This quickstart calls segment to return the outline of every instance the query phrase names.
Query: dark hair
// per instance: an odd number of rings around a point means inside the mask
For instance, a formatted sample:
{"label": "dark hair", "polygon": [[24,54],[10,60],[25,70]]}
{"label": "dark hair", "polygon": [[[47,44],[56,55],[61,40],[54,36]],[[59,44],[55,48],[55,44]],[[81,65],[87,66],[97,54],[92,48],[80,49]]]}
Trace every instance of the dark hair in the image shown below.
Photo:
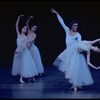
{"label": "dark hair", "polygon": [[75,20],[72,20],[69,26],[70,30],[72,26],[75,22],[76,23],[78,24],[78,21],[74,19]]}

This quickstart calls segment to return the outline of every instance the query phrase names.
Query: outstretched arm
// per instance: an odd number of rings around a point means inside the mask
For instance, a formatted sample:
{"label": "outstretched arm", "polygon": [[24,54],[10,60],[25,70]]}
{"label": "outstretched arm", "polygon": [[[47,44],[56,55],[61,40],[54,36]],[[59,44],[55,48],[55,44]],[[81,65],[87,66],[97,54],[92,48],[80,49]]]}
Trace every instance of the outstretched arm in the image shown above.
{"label": "outstretched arm", "polygon": [[94,65],[90,63],[90,52],[91,51],[87,52],[87,64],[93,68],[95,69],[99,69],[99,67],[95,67]]}
{"label": "outstretched arm", "polygon": [[28,32],[30,32],[29,23],[32,18],[33,20],[33,16],[30,16],[27,21],[26,24],[26,25],[28,28]]}
{"label": "outstretched arm", "polygon": [[91,44],[95,44],[96,42],[100,42],[100,38],[92,41],[91,42],[90,40]]}
{"label": "outstretched arm", "polygon": [[57,11],[55,11],[52,7],[50,11],[52,11],[50,12],[56,14],[58,19],[58,20],[64,29],[66,31],[70,30],[69,29],[65,24],[61,16],[59,15]]}
{"label": "outstretched arm", "polygon": [[20,34],[18,26],[20,18],[21,17],[24,15],[19,15],[17,20],[16,23],[16,28],[17,36],[21,35]]}

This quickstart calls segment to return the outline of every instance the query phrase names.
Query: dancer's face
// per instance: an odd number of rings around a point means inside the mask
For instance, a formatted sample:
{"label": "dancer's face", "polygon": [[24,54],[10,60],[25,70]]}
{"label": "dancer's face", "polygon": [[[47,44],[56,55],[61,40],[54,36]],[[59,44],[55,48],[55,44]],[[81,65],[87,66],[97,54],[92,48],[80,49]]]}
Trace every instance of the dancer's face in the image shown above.
{"label": "dancer's face", "polygon": [[26,33],[28,29],[27,26],[24,26],[22,29],[22,33],[26,34],[24,33]]}
{"label": "dancer's face", "polygon": [[79,24],[75,23],[73,24],[71,29],[75,32],[77,31],[78,25]]}
{"label": "dancer's face", "polygon": [[31,28],[32,32],[35,32],[37,28],[37,26],[35,25]]}

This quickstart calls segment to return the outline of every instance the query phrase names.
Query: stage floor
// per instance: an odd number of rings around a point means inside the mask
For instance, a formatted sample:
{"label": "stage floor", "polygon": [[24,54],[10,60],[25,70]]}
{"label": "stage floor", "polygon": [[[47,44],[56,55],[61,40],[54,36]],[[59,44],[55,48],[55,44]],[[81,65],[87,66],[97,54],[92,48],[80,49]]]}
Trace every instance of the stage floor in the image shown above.
{"label": "stage floor", "polygon": [[19,80],[19,76],[16,77],[11,75],[11,68],[9,67],[4,67],[6,68],[1,67],[0,70],[0,98],[19,99],[80,99],[91,99],[100,98],[100,70],[96,70],[92,68],[90,68],[91,73],[94,81],[94,84],[89,86],[85,86],[81,88],[83,89],[78,89],[77,93],[72,90],[74,89],[70,89],[71,86],[72,85],[67,82],[69,81],[65,79],[64,74],[55,67],[51,65],[46,65],[44,66],[45,72],[40,78],[40,76],[36,76],[36,82],[30,81],[32,82],[28,82],[28,79],[23,79],[27,82],[24,84],[20,83]]}

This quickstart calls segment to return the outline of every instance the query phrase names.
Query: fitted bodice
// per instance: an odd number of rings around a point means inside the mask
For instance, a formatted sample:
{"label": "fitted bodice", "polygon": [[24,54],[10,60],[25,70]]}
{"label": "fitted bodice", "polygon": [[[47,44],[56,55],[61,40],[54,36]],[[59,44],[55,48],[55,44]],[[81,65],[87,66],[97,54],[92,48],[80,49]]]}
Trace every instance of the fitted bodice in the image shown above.
{"label": "fitted bodice", "polygon": [[71,36],[70,34],[69,36],[69,31],[67,31],[66,36],[66,40],[65,40],[67,48],[71,47],[72,46],[78,42],[81,41],[81,37],[79,33],[75,33],[77,34]]}
{"label": "fitted bodice", "polygon": [[18,37],[16,43],[17,41],[17,48],[18,50],[22,48],[25,42],[25,38],[23,37]]}
{"label": "fitted bodice", "polygon": [[66,34],[66,40],[65,38],[66,47],[68,48],[72,46],[78,42],[79,41],[81,41],[81,36],[77,31],[77,34],[73,35],[74,36],[69,35],[69,31],[70,31],[69,27],[66,26],[63,20],[59,14],[57,14],[57,17],[60,23],[64,29]]}
{"label": "fitted bodice", "polygon": [[29,40],[33,40],[32,39],[33,37],[32,36],[28,36],[27,38],[27,41],[29,41],[31,42],[29,42],[27,43],[27,47],[30,47],[33,43],[34,45],[34,41],[31,41]]}

